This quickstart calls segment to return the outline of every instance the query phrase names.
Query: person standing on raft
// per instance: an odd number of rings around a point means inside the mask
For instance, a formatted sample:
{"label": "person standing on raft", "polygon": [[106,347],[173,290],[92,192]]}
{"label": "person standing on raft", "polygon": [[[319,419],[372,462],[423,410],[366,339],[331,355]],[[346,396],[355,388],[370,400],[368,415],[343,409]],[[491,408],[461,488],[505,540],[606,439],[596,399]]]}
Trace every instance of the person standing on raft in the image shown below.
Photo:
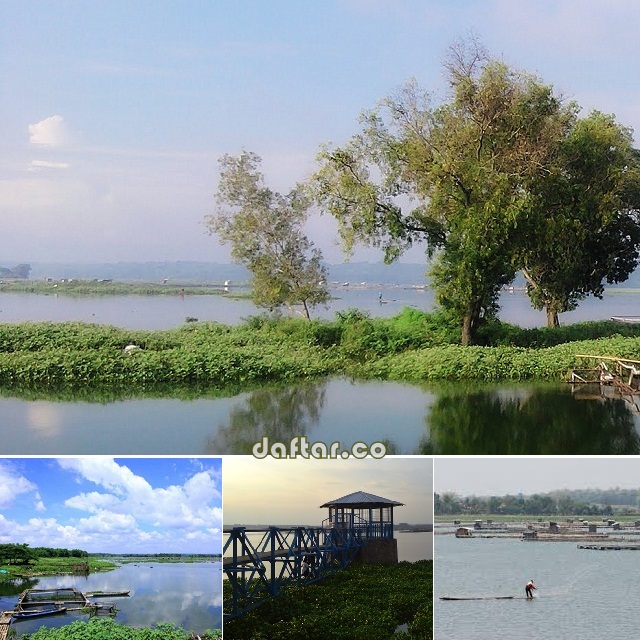
{"label": "person standing on raft", "polygon": [[529,580],[525,586],[525,590],[526,598],[529,599],[533,599],[533,590],[536,590],[533,580]]}

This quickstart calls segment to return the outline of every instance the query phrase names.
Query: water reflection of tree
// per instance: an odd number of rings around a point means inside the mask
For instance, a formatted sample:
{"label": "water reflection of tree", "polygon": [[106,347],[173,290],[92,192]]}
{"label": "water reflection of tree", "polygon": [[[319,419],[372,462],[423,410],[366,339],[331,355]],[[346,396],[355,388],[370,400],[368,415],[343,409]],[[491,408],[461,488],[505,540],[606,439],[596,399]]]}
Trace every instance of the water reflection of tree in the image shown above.
{"label": "water reflection of tree", "polygon": [[576,400],[568,390],[532,388],[527,395],[512,396],[502,391],[470,391],[442,394],[432,406],[428,419],[431,442],[424,445],[430,450],[419,453],[460,454],[542,455],[557,454],[636,454],[640,452],[640,441],[631,411],[622,399]]}
{"label": "water reflection of tree", "polygon": [[25,590],[35,588],[38,583],[38,578],[15,578],[14,579],[0,580],[0,596],[6,597],[7,596],[17,596]]}
{"label": "water reflection of tree", "polygon": [[233,408],[230,413],[228,424],[219,426],[216,435],[208,440],[206,452],[218,454],[251,454],[253,446],[266,435],[271,443],[277,442],[288,443],[294,436],[306,436],[318,422],[325,400],[326,382],[315,384],[307,384],[275,389],[260,389],[251,393],[244,403]]}

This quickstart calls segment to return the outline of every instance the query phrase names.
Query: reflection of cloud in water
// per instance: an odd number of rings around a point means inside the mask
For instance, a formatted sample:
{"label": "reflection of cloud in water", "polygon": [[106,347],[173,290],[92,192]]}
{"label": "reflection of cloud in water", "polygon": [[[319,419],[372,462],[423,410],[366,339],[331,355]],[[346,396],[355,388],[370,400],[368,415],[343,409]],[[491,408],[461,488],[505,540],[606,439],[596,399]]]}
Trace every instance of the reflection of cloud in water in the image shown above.
{"label": "reflection of cloud in water", "polygon": [[37,588],[74,586],[84,592],[130,590],[130,597],[118,598],[104,598],[105,601],[114,602],[118,609],[116,621],[136,627],[152,626],[160,622],[172,622],[190,631],[200,633],[207,628],[221,627],[222,593],[222,582],[219,564],[209,563],[180,564],[180,563],[146,565],[127,564],[116,570],[100,574],[92,574],[86,577],[72,576],[63,576],[43,578]]}
{"label": "reflection of cloud in water", "polygon": [[33,402],[27,406],[27,427],[37,432],[39,436],[48,437],[59,437],[62,432],[62,417],[53,404],[45,402]]}

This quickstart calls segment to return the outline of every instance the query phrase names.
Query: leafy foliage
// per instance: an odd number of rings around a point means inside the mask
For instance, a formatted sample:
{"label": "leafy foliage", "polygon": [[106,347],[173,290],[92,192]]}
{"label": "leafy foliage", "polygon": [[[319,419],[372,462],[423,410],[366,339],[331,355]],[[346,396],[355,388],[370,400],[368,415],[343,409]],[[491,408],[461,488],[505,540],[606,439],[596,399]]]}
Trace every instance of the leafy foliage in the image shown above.
{"label": "leafy foliage", "polygon": [[[89,621],[76,621],[70,624],[57,628],[50,628],[42,627],[34,633],[22,637],[26,640],[189,640],[195,636],[181,628],[169,623],[160,623],[151,628],[134,628],[119,624],[112,619],[104,618],[100,619],[96,618]],[[200,635],[201,640],[215,640],[222,637],[221,630],[209,630]]]}
{"label": "leafy foliage", "polygon": [[[337,375],[396,380],[489,380],[562,379],[570,369],[582,366],[575,354],[586,353],[640,359],[640,326],[611,323],[585,323],[552,329],[522,329],[496,322],[488,323],[478,335],[483,345],[467,349],[460,347],[456,326],[443,314],[430,314],[408,309],[392,319],[373,319],[357,311],[344,312],[333,322],[255,317],[238,326],[193,322],[168,331],[137,331],[80,323],[29,323],[0,325],[0,385],[3,389],[48,391],[110,389],[113,396],[120,388],[129,395],[154,390],[162,394],[168,385],[200,394],[207,390],[246,389],[258,384],[308,380]],[[129,354],[123,349],[131,343],[141,348]]]}
{"label": "leafy foliage", "polygon": [[[336,217],[346,250],[351,250],[357,241],[384,248],[386,261],[392,261],[417,241],[426,241],[428,254],[437,256],[431,271],[438,302],[457,322],[464,345],[473,342],[483,318],[493,315],[500,288],[513,279],[517,267],[514,238],[520,221],[528,213],[529,195],[523,185],[543,173],[548,156],[568,116],[559,99],[533,76],[511,70],[501,62],[490,59],[479,44],[473,41],[452,49],[446,68],[452,96],[449,102],[434,106],[429,95],[419,90],[415,82],[409,82],[399,96],[385,99],[379,108],[362,116],[363,130],[342,148],[321,150],[319,170],[312,180],[312,193],[322,207]],[[399,196],[410,199],[408,207]]]}
{"label": "leafy foliage", "polygon": [[[349,569],[322,581],[306,586],[291,586],[282,597],[269,601],[241,618],[225,623],[225,638],[233,639],[305,640],[336,639],[388,640],[395,637],[426,640],[432,637],[432,561],[423,560],[415,563],[401,562],[395,565],[354,564]],[[396,627],[409,622],[409,631],[395,636]]]}
{"label": "leafy foliage", "polygon": [[309,241],[302,228],[307,216],[308,203],[297,189],[284,196],[264,186],[264,178],[258,169],[261,159],[256,154],[244,152],[238,158],[226,155],[220,160],[221,172],[217,195],[218,213],[205,219],[209,230],[218,234],[222,241],[231,245],[233,259],[245,265],[253,275],[252,297],[256,305],[271,308],[302,305],[304,317],[309,318],[309,308],[327,301],[329,297],[325,267],[321,263],[322,253]]}
{"label": "leafy foliage", "polygon": [[624,281],[636,267],[640,253],[640,157],[634,148],[631,132],[617,124],[612,116],[593,111],[588,117],[574,120],[562,139],[543,179],[537,178],[530,186],[532,195],[530,212],[522,228],[526,238],[521,256],[523,272],[528,281],[528,292],[535,309],[546,308],[549,326],[558,325],[558,314],[575,309],[579,301],[589,295],[602,297],[605,281],[610,284]]}

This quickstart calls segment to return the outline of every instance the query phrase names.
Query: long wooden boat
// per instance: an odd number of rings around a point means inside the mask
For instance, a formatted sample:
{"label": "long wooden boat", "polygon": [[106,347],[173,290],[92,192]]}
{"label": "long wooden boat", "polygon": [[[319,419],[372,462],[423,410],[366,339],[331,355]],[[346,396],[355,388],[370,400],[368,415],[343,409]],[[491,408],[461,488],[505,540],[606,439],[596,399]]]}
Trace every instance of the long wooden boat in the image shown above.
{"label": "long wooden boat", "polygon": [[130,591],[98,591],[94,592],[89,592],[84,594],[88,598],[115,597],[126,597],[130,595]]}
{"label": "long wooden boat", "polygon": [[38,617],[53,615],[66,612],[66,607],[52,607],[54,608],[42,609],[36,609],[29,611],[20,611],[12,613],[12,617],[18,619],[28,619]]}
{"label": "long wooden boat", "polygon": [[458,597],[442,596],[438,599],[443,600],[451,601],[474,600],[506,600],[517,599],[517,596],[489,596],[467,597]]}

